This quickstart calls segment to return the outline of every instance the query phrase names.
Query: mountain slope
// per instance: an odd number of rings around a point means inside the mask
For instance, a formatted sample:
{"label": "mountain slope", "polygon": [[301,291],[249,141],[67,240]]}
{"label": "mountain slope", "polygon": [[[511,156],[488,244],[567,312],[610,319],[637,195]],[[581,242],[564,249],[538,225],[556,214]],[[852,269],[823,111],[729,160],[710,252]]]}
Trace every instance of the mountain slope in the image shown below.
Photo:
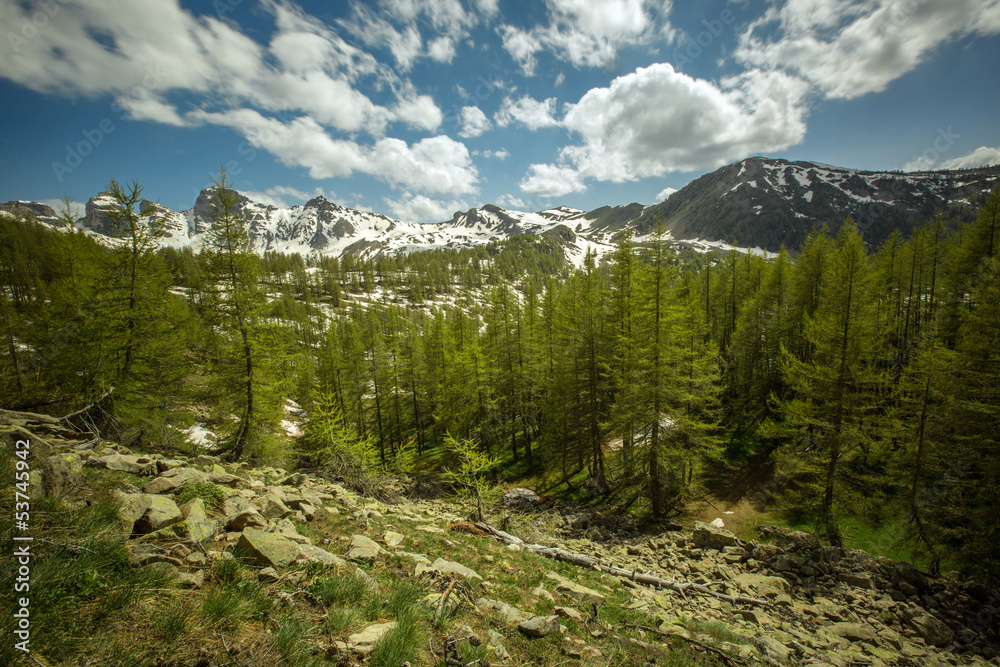
{"label": "mountain slope", "polygon": [[811,232],[825,225],[834,233],[848,216],[855,218],[867,243],[878,245],[896,228],[907,234],[919,222],[931,219],[938,211],[943,211],[946,219],[953,222],[972,218],[986,196],[1000,181],[1000,166],[967,170],[902,173],[861,171],[814,163],[752,157],[721,168],[697,179],[669,197],[665,202],[647,209],[633,224],[639,233],[650,233],[660,219],[675,238],[704,238],[777,251],[781,245],[796,249]]}

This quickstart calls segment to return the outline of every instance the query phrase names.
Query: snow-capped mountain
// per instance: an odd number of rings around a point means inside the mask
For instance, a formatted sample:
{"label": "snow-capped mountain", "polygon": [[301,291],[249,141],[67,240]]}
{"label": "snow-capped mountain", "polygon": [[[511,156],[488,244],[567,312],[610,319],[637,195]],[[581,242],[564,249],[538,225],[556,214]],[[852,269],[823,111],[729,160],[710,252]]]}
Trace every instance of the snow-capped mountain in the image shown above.
{"label": "snow-capped mountain", "polygon": [[855,220],[867,242],[877,247],[895,228],[907,235],[917,223],[930,220],[940,211],[948,222],[970,219],[992,189],[1000,183],[1000,166],[964,170],[913,172],[873,172],[835,167],[825,164],[753,157],[728,165],[697,179],[669,197],[666,201],[645,211],[633,224],[641,232],[654,229],[658,216],[675,238],[699,238],[717,240],[776,251],[783,245],[796,249],[812,231],[824,225],[835,233],[849,215]]}
{"label": "snow-capped mountain", "polygon": [[[536,212],[511,211],[491,204],[457,213],[447,222],[421,224],[395,220],[380,214],[347,208],[321,196],[288,209],[259,203],[241,194],[238,209],[248,219],[257,250],[340,256],[348,253],[368,257],[446,248],[471,247],[529,232],[560,243],[570,261],[579,266],[589,250],[602,257],[612,252],[616,238],[628,227],[639,240],[662,224],[673,238],[698,250],[726,247],[729,242],[776,252],[782,244],[794,251],[814,229],[824,226],[835,232],[849,215],[855,219],[869,244],[877,245],[895,228],[908,233],[914,225],[942,212],[948,222],[970,219],[992,189],[1000,183],[1000,167],[908,173],[859,171],[815,163],[753,157],[731,164],[695,180],[658,205],[606,206],[587,212],[563,206]],[[153,210],[166,229],[163,245],[200,248],[213,215],[210,190],[203,190],[192,208],[177,212],[145,199],[141,203],[141,211]],[[104,192],[88,201],[85,215],[77,224],[100,238],[112,238],[116,232],[106,213],[113,200]],[[5,208],[26,207],[38,221],[54,225],[59,219],[50,207],[32,202],[9,202]]]}

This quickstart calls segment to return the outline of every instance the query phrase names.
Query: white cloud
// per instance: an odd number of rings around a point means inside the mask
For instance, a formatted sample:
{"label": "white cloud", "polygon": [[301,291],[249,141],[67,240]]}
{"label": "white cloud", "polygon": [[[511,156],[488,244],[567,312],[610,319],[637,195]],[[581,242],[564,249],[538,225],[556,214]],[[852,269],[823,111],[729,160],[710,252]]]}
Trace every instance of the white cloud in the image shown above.
{"label": "white cloud", "polygon": [[1000,33],[1000,0],[950,0],[946,2],[928,2],[924,0],[788,0],[783,6],[773,5],[742,34],[735,54],[736,58],[754,67],[776,67],[796,72],[816,85],[829,97],[848,99],[885,89],[888,84],[915,68],[934,49],[945,42],[966,35],[990,35]]}
{"label": "white cloud", "polygon": [[655,199],[655,203],[660,203],[667,200],[670,196],[678,191],[677,189],[668,186],[662,190],[657,194]]}
{"label": "white cloud", "polygon": [[466,138],[471,138],[479,136],[491,128],[490,122],[483,111],[475,106],[464,106],[461,111],[462,129],[459,135]]}
{"label": "white cloud", "polygon": [[656,35],[657,21],[661,23],[661,34],[673,34],[666,20],[672,3],[647,0],[546,0],[550,23],[526,30],[505,23],[498,28],[505,49],[530,77],[537,64],[535,55],[542,50],[551,50],[555,56],[578,67],[602,67],[613,63],[620,46],[650,42]]}
{"label": "white cloud", "polygon": [[146,120],[179,127],[191,124],[181,116],[173,105],[151,96],[138,99],[126,96],[121,96],[116,99],[116,108],[126,111],[130,119],[139,121]]}
{"label": "white cloud", "polygon": [[504,100],[501,107],[495,115],[494,119],[498,126],[505,127],[515,120],[523,124],[530,130],[534,131],[546,127],[558,126],[559,122],[554,116],[557,99],[553,97],[542,101],[538,101],[526,95],[515,102],[509,97]]}
{"label": "white cloud", "polygon": [[508,150],[504,148],[493,150],[485,150],[480,153],[483,157],[488,159],[492,158],[500,160],[505,160],[510,154]]}
{"label": "white cloud", "polygon": [[974,151],[967,155],[945,161],[941,165],[941,169],[958,169],[1000,165],[1000,147],[993,147],[981,146]]}
{"label": "white cloud", "polygon": [[580,172],[572,167],[547,164],[534,164],[529,167],[529,171],[519,184],[520,189],[524,192],[535,196],[556,197],[584,190],[585,186]]}
{"label": "white cloud", "polygon": [[465,145],[445,136],[430,137],[410,145],[399,139],[385,137],[368,148],[352,140],[334,139],[312,118],[300,117],[288,122],[265,117],[251,108],[222,112],[193,111],[190,115],[193,120],[235,128],[254,146],[267,150],[287,165],[307,168],[311,177],[318,179],[349,176],[355,172],[366,173],[393,184],[434,192],[457,194],[475,192],[478,174]]}
{"label": "white cloud", "polygon": [[522,199],[508,193],[497,198],[496,203],[500,206],[508,209],[517,210],[523,210],[527,208],[528,204]]}
{"label": "white cloud", "polygon": [[243,194],[255,202],[280,208],[289,208],[295,205],[302,204],[309,200],[319,196],[330,198],[321,188],[317,187],[312,194],[290,186],[272,186],[263,191],[242,191]]}
{"label": "white cloud", "polygon": [[443,121],[443,113],[430,96],[417,94],[411,90],[401,99],[397,103],[393,111],[393,117],[405,123],[411,127],[431,131],[437,129]]}
{"label": "white cloud", "polygon": [[941,169],[961,169],[1000,165],[1000,147],[992,147],[982,146],[966,155],[939,162],[927,154],[917,157],[904,165],[903,170],[908,172]]}
{"label": "white cloud", "polygon": [[406,191],[400,199],[384,198],[384,202],[394,217],[400,220],[412,222],[438,222],[451,219],[455,211],[468,209],[468,203],[458,200],[444,201],[432,199],[422,195],[413,195]]}
{"label": "white cloud", "polygon": [[448,36],[443,36],[431,41],[428,45],[428,56],[434,60],[440,62],[449,63],[454,59],[456,52],[454,40]]}
{"label": "white cloud", "polygon": [[673,172],[715,167],[751,154],[781,150],[801,141],[805,133],[803,101],[808,89],[807,83],[781,73],[754,70],[717,84],[676,72],[670,64],[656,64],[615,79],[609,87],[591,89],[575,104],[569,105],[561,125],[581,136],[582,143],[562,148],[558,164],[533,164],[520,186],[524,192],[551,197],[585,189],[584,179],[621,182]]}

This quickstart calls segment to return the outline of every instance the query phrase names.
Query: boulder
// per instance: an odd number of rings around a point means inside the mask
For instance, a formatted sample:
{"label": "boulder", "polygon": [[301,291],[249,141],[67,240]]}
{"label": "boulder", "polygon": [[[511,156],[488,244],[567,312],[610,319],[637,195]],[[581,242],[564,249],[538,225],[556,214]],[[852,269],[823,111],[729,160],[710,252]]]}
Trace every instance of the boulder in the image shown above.
{"label": "boulder", "polygon": [[750,573],[741,573],[732,580],[738,587],[748,595],[752,597],[763,598],[774,598],[781,595],[790,593],[790,586],[788,581],[783,578]]}
{"label": "boulder", "polygon": [[306,562],[317,562],[327,566],[336,565],[343,565],[347,563],[344,560],[333,554],[321,548],[308,544],[299,544],[299,550],[302,557]]}
{"label": "boulder", "polygon": [[369,625],[357,633],[350,635],[347,640],[347,646],[350,650],[362,655],[367,655],[373,651],[376,643],[388,632],[396,627],[396,621]]}
{"label": "boulder", "polygon": [[134,531],[134,525],[146,512],[150,506],[150,496],[143,494],[132,494],[116,491],[115,494],[121,503],[121,508],[119,511],[119,516],[123,522],[126,533],[131,535]]}
{"label": "boulder", "polygon": [[382,541],[388,548],[393,549],[401,545],[404,540],[404,536],[398,532],[390,531],[385,531],[382,537]]}
{"label": "boulder", "polygon": [[149,501],[148,507],[140,518],[135,521],[133,528],[133,532],[144,534],[159,530],[183,520],[183,515],[172,498],[160,495],[150,495],[146,496]]}
{"label": "boulder", "polygon": [[438,558],[432,563],[431,567],[443,574],[451,576],[460,579],[474,579],[483,580],[483,577],[473,570],[462,564]]}
{"label": "boulder", "polygon": [[554,572],[549,571],[545,576],[556,583],[554,590],[582,604],[603,604],[606,596],[596,591],[569,580]]}
{"label": "boulder", "polygon": [[523,488],[514,488],[505,492],[502,497],[502,503],[504,507],[517,510],[528,510],[532,509],[542,501],[537,493],[529,489]]}
{"label": "boulder", "polygon": [[928,613],[924,613],[917,616],[909,622],[928,645],[939,647],[944,646],[951,642],[954,636],[952,629],[934,616]]}
{"label": "boulder", "polygon": [[267,520],[258,512],[254,509],[247,509],[227,518],[226,525],[230,531],[241,532],[247,528],[252,527],[266,528],[267,524]]}
{"label": "boulder", "polygon": [[183,572],[183,571],[177,573],[177,582],[180,588],[200,589],[204,584],[205,575],[204,570],[199,569],[192,573]]}
{"label": "boulder", "polygon": [[476,607],[485,612],[494,611],[503,619],[512,624],[518,624],[526,620],[530,619],[532,615],[504,602],[485,598],[480,598],[476,600]]}
{"label": "boulder", "polygon": [[381,554],[385,552],[380,546],[369,538],[361,535],[353,535],[350,542],[350,547],[345,557],[350,560],[374,560]]}
{"label": "boulder", "polygon": [[874,628],[868,624],[847,622],[839,622],[824,626],[830,633],[851,641],[862,641],[871,642],[875,640],[876,636],[876,632]]}
{"label": "boulder", "polygon": [[720,551],[726,547],[739,545],[739,541],[731,531],[698,521],[695,526],[692,538],[696,546],[703,549],[715,549]]}
{"label": "boulder", "polygon": [[168,493],[189,484],[204,482],[207,478],[203,472],[193,468],[174,468],[164,472],[146,485],[143,490],[147,493],[154,494],[161,494]]}
{"label": "boulder", "polygon": [[252,528],[248,528],[242,533],[233,553],[253,563],[253,564],[264,567],[270,566],[276,568],[286,567],[297,559],[301,553],[298,544],[280,535]]}
{"label": "boulder", "polygon": [[142,457],[134,455],[124,455],[115,453],[90,459],[88,465],[109,470],[125,472],[139,476],[154,476],[157,472],[157,467],[154,461],[146,457]]}
{"label": "boulder", "polygon": [[83,463],[81,457],[75,453],[58,453],[50,456],[43,460],[41,467],[42,471],[43,487],[45,494],[51,496],[58,496],[70,494],[79,488],[83,480]]}
{"label": "boulder", "polygon": [[223,472],[224,473],[216,473],[209,475],[209,481],[215,484],[232,488],[244,487],[249,486],[249,482],[247,480],[231,474]]}
{"label": "boulder", "polygon": [[871,574],[866,572],[840,572],[838,575],[838,580],[850,586],[871,590],[875,589],[875,582]]}
{"label": "boulder", "polygon": [[286,506],[282,500],[277,497],[274,493],[269,493],[262,496],[255,501],[255,504],[263,516],[268,519],[281,519],[293,514],[293,510]]}
{"label": "boulder", "polygon": [[519,631],[530,637],[544,637],[558,631],[560,626],[559,620],[559,616],[555,615],[549,616],[536,616],[520,622],[518,626]]}
{"label": "boulder", "polygon": [[293,523],[287,519],[282,519],[275,524],[271,532],[275,532],[291,540],[300,544],[312,544],[311,539],[298,533]]}

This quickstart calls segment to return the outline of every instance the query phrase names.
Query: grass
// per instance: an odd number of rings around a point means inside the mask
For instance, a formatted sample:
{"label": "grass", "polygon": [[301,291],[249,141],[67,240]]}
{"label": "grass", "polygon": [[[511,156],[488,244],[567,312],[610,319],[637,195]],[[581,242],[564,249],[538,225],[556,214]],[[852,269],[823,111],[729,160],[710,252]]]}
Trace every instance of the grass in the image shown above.
{"label": "grass", "polygon": [[159,608],[153,618],[154,627],[158,630],[165,642],[173,642],[188,632],[195,614],[195,608],[186,600],[171,600]]}
{"label": "grass", "polygon": [[186,485],[181,489],[177,499],[177,504],[182,505],[196,498],[200,498],[204,501],[206,506],[220,510],[227,497],[220,487],[213,483],[209,482],[198,482]]}
{"label": "grass", "polygon": [[209,625],[214,628],[234,631],[250,616],[251,611],[250,606],[237,589],[233,587],[213,587],[206,592],[202,600],[201,611]]}

